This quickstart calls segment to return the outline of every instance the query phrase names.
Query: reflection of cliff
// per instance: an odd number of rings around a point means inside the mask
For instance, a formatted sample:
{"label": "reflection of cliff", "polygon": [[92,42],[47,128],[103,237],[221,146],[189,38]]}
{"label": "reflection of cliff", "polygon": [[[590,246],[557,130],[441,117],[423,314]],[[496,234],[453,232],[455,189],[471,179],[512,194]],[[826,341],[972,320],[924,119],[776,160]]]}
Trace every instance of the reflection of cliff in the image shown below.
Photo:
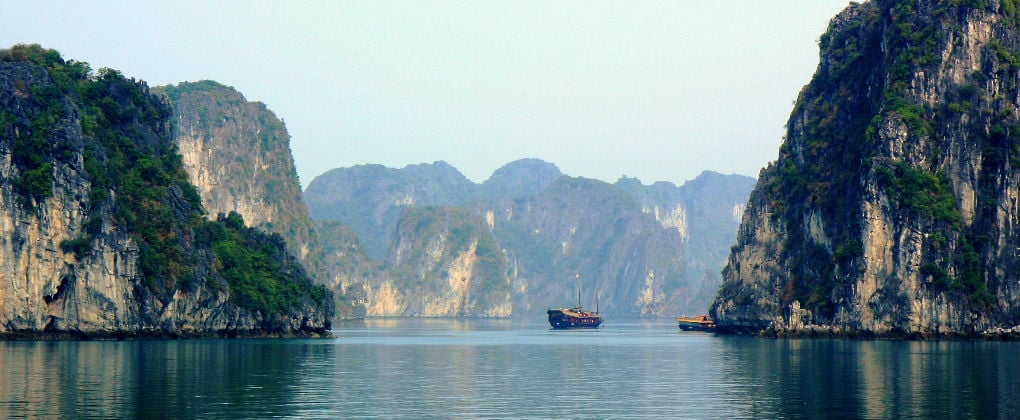
{"label": "reflection of cliff", "polygon": [[[1020,388],[1019,343],[984,341],[940,341],[774,340],[686,333],[662,334],[662,323],[640,333],[652,324],[617,324],[609,331],[547,335],[518,330],[508,321],[421,320],[369,319],[347,329],[337,342],[317,340],[160,340],[23,342],[0,341],[0,409],[6,418],[207,418],[328,417],[340,412],[352,417],[424,417],[449,415],[452,399],[464,403],[462,414],[486,418],[500,408],[500,416],[538,418],[570,401],[594,417],[622,418],[638,414],[651,417],[773,418],[1013,418],[1020,405],[1014,398]],[[578,401],[574,386],[533,387],[544,380],[554,384],[585,384],[589,400]],[[595,367],[591,360],[616,361]]]}
{"label": "reflection of cliff", "polygon": [[1011,355],[1016,347],[993,342],[789,340],[756,340],[739,337],[728,337],[719,348],[719,357],[726,362],[725,371],[726,385],[747,404],[747,415],[751,417],[788,418],[997,418],[1010,411],[1000,401],[1009,400],[1020,384],[1007,372],[1020,367]]}
{"label": "reflection of cliff", "polygon": [[294,415],[293,405],[299,400],[293,380],[301,381],[300,375],[285,381],[270,373],[299,372],[306,353],[315,353],[319,359],[329,359],[319,353],[333,351],[332,346],[269,345],[234,341],[68,341],[64,342],[36,342],[0,343],[0,376],[5,384],[0,389],[3,416],[10,418],[65,418],[76,417],[99,418],[253,418]]}

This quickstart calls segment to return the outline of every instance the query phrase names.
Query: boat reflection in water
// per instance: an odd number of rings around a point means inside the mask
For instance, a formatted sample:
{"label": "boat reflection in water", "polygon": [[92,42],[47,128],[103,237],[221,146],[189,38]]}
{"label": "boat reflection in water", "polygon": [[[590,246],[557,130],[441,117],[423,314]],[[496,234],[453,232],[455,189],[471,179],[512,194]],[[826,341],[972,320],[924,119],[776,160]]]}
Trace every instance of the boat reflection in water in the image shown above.
{"label": "boat reflection in water", "polygon": [[692,331],[715,331],[715,324],[711,317],[707,315],[697,315],[699,316],[687,317],[677,317],[678,327],[683,330]]}
{"label": "boat reflection in water", "polygon": [[596,307],[595,311],[585,311],[581,304],[581,299],[580,278],[578,273],[576,276],[578,284],[578,298],[577,305],[572,308],[557,308],[547,310],[548,320],[551,326],[556,329],[593,328],[597,328],[602,324],[603,320],[598,311],[598,301],[596,292]]}

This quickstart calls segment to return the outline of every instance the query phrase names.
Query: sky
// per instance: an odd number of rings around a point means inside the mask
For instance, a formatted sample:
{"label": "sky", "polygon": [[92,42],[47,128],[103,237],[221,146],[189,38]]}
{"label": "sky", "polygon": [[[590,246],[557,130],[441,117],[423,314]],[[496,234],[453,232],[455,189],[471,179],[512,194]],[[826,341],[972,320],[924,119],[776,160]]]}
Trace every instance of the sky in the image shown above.
{"label": "sky", "polygon": [[795,99],[818,65],[818,40],[831,18],[848,5],[848,0],[492,1],[375,0],[371,1],[192,1],[0,1],[0,49],[24,42],[58,50],[64,58],[88,62],[93,69],[109,67],[154,86],[210,79],[238,89],[248,100],[263,102],[284,121],[292,138],[290,144],[302,187],[329,169],[372,163],[395,168],[444,160],[475,182],[484,182],[497,168],[520,158],[538,158],[557,165],[564,174],[614,182],[622,176],[636,177],[646,184],[664,180],[680,185],[706,170],[757,177],[760,169],[776,158]]}

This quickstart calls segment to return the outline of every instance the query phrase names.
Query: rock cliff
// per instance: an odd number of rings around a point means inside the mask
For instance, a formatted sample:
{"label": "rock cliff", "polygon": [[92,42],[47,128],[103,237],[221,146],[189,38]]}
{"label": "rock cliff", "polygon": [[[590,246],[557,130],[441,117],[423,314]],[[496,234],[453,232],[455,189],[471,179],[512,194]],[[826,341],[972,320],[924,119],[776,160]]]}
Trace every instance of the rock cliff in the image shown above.
{"label": "rock cliff", "polygon": [[820,63],[810,83],[803,89],[792,111],[778,159],[763,169],[743,217],[738,236],[723,273],[725,279],[711,310],[720,328],[785,334],[830,334],[860,336],[940,336],[1017,335],[1020,331],[1020,207],[1020,22],[1014,1],[913,1],[876,0],[852,5],[834,18],[820,40]]}
{"label": "rock cliff", "polygon": [[299,260],[311,262],[318,258],[311,258],[313,238],[312,223],[302,199],[301,189],[289,145],[290,137],[283,122],[261,102],[248,102],[242,94],[234,89],[212,81],[201,81],[153,88],[167,95],[173,108],[173,136],[191,179],[203,200],[203,204],[210,214],[238,212],[250,225],[283,235]]}
{"label": "rock cliff", "polygon": [[582,304],[594,310],[597,292],[600,311],[606,315],[655,317],[673,315],[680,311],[703,311],[705,302],[698,308],[688,308],[692,296],[692,286],[682,274],[686,257],[682,250],[682,241],[676,230],[662,225],[642,209],[637,199],[616,186],[601,181],[563,176],[535,195],[513,198],[506,197],[481,204],[494,234],[510,259],[516,296],[514,309],[524,314],[544,314],[546,308],[575,304],[577,297],[575,276],[580,274],[582,283]]}
{"label": "rock cliff", "polygon": [[366,306],[369,302],[365,286],[377,281],[382,275],[381,264],[368,257],[364,250],[361,242],[350,226],[337,221],[318,220],[313,222],[322,247],[321,273],[325,274],[327,285],[334,291],[337,300],[336,319],[358,319],[368,315]]}
{"label": "rock cliff", "polygon": [[419,316],[506,317],[511,316],[511,289],[505,257],[482,219],[469,211],[461,208],[424,206],[406,210],[396,226],[394,240],[386,262],[386,271],[381,284],[368,284],[366,288],[369,302],[368,313],[383,315]]}
{"label": "rock cliff", "polygon": [[189,181],[170,135],[171,106],[141,83],[106,68],[93,72],[86,63],[62,59],[57,51],[21,45],[0,52],[0,238],[0,335],[7,337],[92,337],[283,336],[321,334],[328,330],[332,309],[329,291],[313,285],[300,265],[288,254],[281,238],[245,228],[240,215],[233,214],[211,221],[202,217],[201,199]]}
{"label": "rock cliff", "polygon": [[411,165],[401,169],[388,168],[381,165],[372,164],[331,170],[313,179],[306,188],[304,198],[314,219],[340,221],[350,224],[361,240],[368,255],[377,260],[384,260],[389,249],[396,224],[402,210],[409,207],[460,204],[471,200],[477,195],[476,186],[457,170],[444,161],[429,164]]}
{"label": "rock cliff", "polygon": [[735,237],[749,195],[755,183],[755,178],[737,175],[725,175],[705,170],[697,177],[679,187],[669,182],[657,182],[651,185],[642,185],[639,180],[625,177],[616,182],[617,186],[627,191],[639,201],[643,213],[650,214],[663,226],[675,232],[681,242],[681,251],[684,258],[684,276],[690,284],[689,293],[683,301],[672,303],[681,314],[704,313],[714,298],[722,281],[721,269],[725,264]]}
{"label": "rock cliff", "polygon": [[166,94],[173,107],[172,132],[188,173],[211,217],[221,213],[237,212],[252,226],[281,235],[315,281],[335,290],[337,313],[341,318],[360,313],[364,308],[351,307],[343,292],[343,278],[337,277],[336,271],[347,269],[323,267],[325,246],[316,230],[303,199],[299,181],[290,148],[290,137],[284,123],[263,103],[249,101],[234,88],[207,80],[153,88],[157,92]]}
{"label": "rock cliff", "polygon": [[[365,303],[367,315],[431,315],[525,316],[544,313],[545,308],[575,303],[577,296],[575,274],[581,274],[584,288],[583,304],[593,306],[598,291],[600,308],[606,315],[651,317],[704,312],[722,280],[718,274],[736,232],[740,212],[754,182],[752,178],[706,173],[682,187],[664,182],[646,186],[636,179],[625,179],[615,184],[565,176],[553,165],[533,158],[507,163],[482,184],[473,184],[444,162],[393,169],[372,165],[335,169],[314,179],[304,193],[313,217],[349,223],[358,239],[346,235],[343,248],[325,259],[332,268],[334,257],[353,259],[358,269],[336,270],[350,299]],[[464,312],[450,281],[453,272],[464,273],[470,284],[492,292]],[[375,268],[358,257],[359,239],[387,246]],[[443,311],[427,311],[409,304],[441,296]],[[464,246],[474,241],[448,241],[447,235],[468,231],[478,242],[476,249]],[[509,286],[509,306],[505,300],[503,281]],[[474,262],[471,270],[460,269],[466,261]],[[487,252],[490,241],[499,252]],[[480,222],[485,229],[468,228]],[[461,223],[450,225],[451,217]]]}

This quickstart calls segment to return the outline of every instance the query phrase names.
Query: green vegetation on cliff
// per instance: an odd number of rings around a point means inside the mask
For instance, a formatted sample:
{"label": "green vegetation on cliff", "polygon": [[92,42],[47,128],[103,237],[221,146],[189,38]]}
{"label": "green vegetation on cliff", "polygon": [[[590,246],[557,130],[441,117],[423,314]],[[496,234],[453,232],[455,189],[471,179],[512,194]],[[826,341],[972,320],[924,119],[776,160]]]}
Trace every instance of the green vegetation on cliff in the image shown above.
{"label": "green vegetation on cliff", "polygon": [[196,231],[196,241],[210,244],[217,258],[217,271],[226,280],[231,292],[231,300],[243,307],[260,311],[267,314],[282,313],[298,307],[303,297],[309,293],[314,301],[319,305],[323,305],[328,294],[324,285],[315,285],[309,290],[307,285],[289,280],[292,274],[287,272],[289,268],[280,262],[282,258],[278,255],[283,239],[277,234],[270,235],[260,234],[254,229],[246,227],[243,218],[234,211],[226,215],[220,215],[216,223],[211,222],[205,223]]}
{"label": "green vegetation on cliff", "polygon": [[305,266],[309,273],[321,283],[329,281],[322,268],[322,245],[317,236],[305,205],[290,148],[290,137],[285,125],[264,103],[247,100],[237,89],[209,80],[154,87],[153,92],[165,95],[173,107],[171,135],[185,157],[185,165],[201,196],[205,207],[210,214],[237,212],[252,226],[280,234]]}
{"label": "green vegetation on cliff", "polygon": [[831,21],[828,30],[819,38],[820,60],[815,76],[801,92],[789,120],[778,160],[765,171],[747,209],[753,220],[744,227],[724,272],[725,282],[712,308],[723,328],[766,327],[781,329],[886,334],[907,331],[923,334],[968,334],[998,326],[1013,327],[1017,315],[1016,270],[1018,264],[1016,224],[1017,173],[1020,167],[1020,115],[1016,99],[1020,93],[1020,2],[1009,0],[874,0],[851,4]]}
{"label": "green vegetation on cliff", "polygon": [[[205,218],[200,196],[190,182],[174,143],[170,139],[170,104],[149,92],[146,85],[108,68],[93,72],[86,62],[64,61],[56,51],[35,45],[18,45],[0,52],[0,61],[28,66],[14,85],[26,87],[18,95],[26,112],[17,115],[5,109],[0,116],[0,136],[13,139],[13,163],[19,174],[12,184],[26,213],[36,214],[40,205],[60,186],[54,179],[58,166],[76,168],[90,183],[88,197],[79,198],[86,206],[86,217],[80,237],[62,242],[61,247],[81,260],[89,257],[97,238],[112,229],[124,229],[139,247],[138,267],[147,290],[167,302],[177,289],[190,291],[204,285],[218,291],[227,286],[232,300],[240,306],[268,314],[279,314],[296,307],[305,296],[322,303],[327,293],[321,287],[315,288],[286,252],[282,242],[255,230],[244,230],[240,216],[230,215],[211,222]],[[204,267],[199,247],[211,247],[215,255],[214,268]]]}
{"label": "green vegetation on cliff", "polygon": [[[949,100],[934,108],[918,97],[914,75],[941,62],[939,39],[951,33],[963,38],[963,28],[943,20],[934,22],[918,19],[917,1],[878,1],[879,6],[852,6],[853,13],[837,17],[821,37],[822,61],[815,76],[802,93],[791,119],[791,135],[798,129],[797,142],[785,142],[773,176],[766,178],[773,204],[789,228],[784,251],[793,270],[783,301],[787,303],[795,300],[823,315],[833,315],[830,301],[833,291],[844,287],[836,273],[854,272],[856,261],[845,252],[860,245],[860,199],[864,195],[862,179],[873,176],[898,209],[926,219],[941,238],[960,238],[965,242],[952,250],[931,248],[924,269],[941,283],[956,285],[976,301],[986,301],[980,266],[966,262],[969,248],[988,244],[961,230],[961,217],[949,178],[937,169],[945,165],[948,133],[936,134],[945,127],[959,124],[960,115],[972,115],[969,129],[974,140],[982,143],[986,171],[981,172],[981,182],[989,192],[1004,162],[1020,160],[1018,144],[1020,133],[1015,123],[989,108],[979,113],[975,108],[987,77],[983,72],[968,73],[966,83],[946,93]],[[897,156],[890,162],[879,131],[904,129],[904,147],[927,144],[933,155],[924,162],[908,161],[909,156]],[[831,250],[813,243],[804,227],[809,213],[819,213],[833,222],[827,235],[838,239]],[[937,2],[932,13],[935,17],[966,13],[967,8],[994,9],[992,2],[974,1]],[[997,58],[1007,72],[1017,65],[1010,50],[993,41],[989,55]],[[1013,2],[1003,2],[1003,8],[1009,15]],[[876,93],[875,80],[887,80]],[[988,227],[980,223],[970,231]]]}
{"label": "green vegetation on cliff", "polygon": [[894,162],[893,167],[879,166],[875,169],[878,183],[885,187],[890,197],[906,209],[924,216],[934,218],[935,221],[959,228],[960,214],[956,207],[956,200],[950,188],[948,179],[943,175],[937,176],[918,168],[910,167],[906,162]]}

